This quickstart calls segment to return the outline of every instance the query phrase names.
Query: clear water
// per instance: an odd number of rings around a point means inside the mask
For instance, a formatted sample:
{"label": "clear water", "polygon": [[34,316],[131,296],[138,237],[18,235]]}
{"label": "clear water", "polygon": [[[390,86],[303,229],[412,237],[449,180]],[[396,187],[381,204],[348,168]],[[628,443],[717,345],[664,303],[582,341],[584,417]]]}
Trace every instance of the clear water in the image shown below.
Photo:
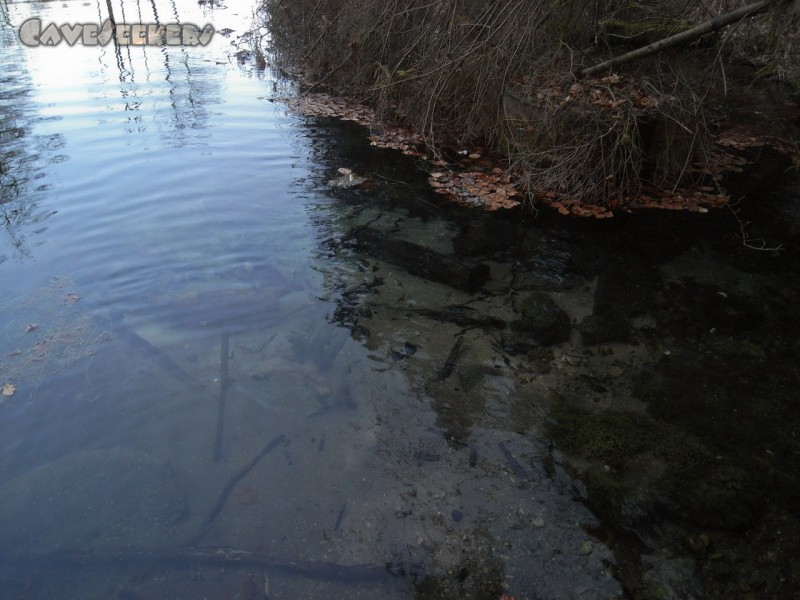
{"label": "clear water", "polygon": [[[443,574],[453,587],[495,578],[516,597],[606,598],[622,592],[606,566],[614,562],[581,492],[541,435],[549,408],[557,399],[579,397],[581,403],[631,409],[628,375],[688,352],[685,338],[699,335],[682,317],[692,311],[693,282],[712,299],[782,288],[785,314],[768,318],[767,337],[780,326],[788,340],[798,323],[788,299],[796,297],[798,281],[789,256],[770,272],[737,243],[734,224],[722,218],[694,227],[687,220],[671,231],[659,220],[598,230],[546,222],[525,230],[440,208],[413,160],[371,147],[357,126],[290,115],[277,99],[291,89],[234,56],[236,36],[249,28],[252,6],[153,1],[114,3],[118,20],[204,23],[236,31],[204,48],[22,47],[15,30],[29,15],[57,23],[97,22],[107,13],[105,2],[3,3],[0,66],[0,155],[3,160],[0,251],[0,381],[9,393],[0,397],[0,598],[411,598],[424,573]],[[550,294],[576,324],[599,308],[596,292],[620,299],[619,312],[636,327],[635,342],[613,339],[601,350],[574,331],[564,344],[519,354],[509,331],[474,323],[483,315],[513,322],[516,295],[533,289]],[[484,227],[499,244],[474,253],[492,269],[492,278],[477,295],[419,278],[347,244],[348,232],[362,224],[450,256],[458,233]],[[342,190],[327,185],[341,166],[373,177],[372,190]],[[736,305],[725,319],[706,312],[696,317],[738,342]],[[662,284],[675,293],[651,311],[636,302]],[[462,349],[446,378],[447,358],[461,335]]]}
{"label": "clear water", "polygon": [[[367,345],[347,327],[355,287],[379,266],[365,258],[332,249],[344,235],[353,205],[332,195],[327,183],[340,165],[364,170],[352,148],[369,153],[363,133],[334,123],[308,123],[272,101],[279,91],[268,75],[236,60],[231,41],[249,25],[250,6],[211,9],[189,1],[115,4],[118,20],[187,22],[237,30],[230,39],[218,34],[207,48],[21,47],[15,29],[30,16],[57,23],[99,22],[106,3],[3,3],[2,56],[3,201],[1,350],[3,383],[15,386],[0,407],[0,461],[3,593],[15,598],[262,598],[268,586],[270,598],[412,597],[412,569],[459,561],[463,544],[490,547],[491,530],[550,509],[549,528],[564,520],[575,545],[587,536],[577,523],[592,516],[555,487],[533,505],[506,469],[492,470],[506,461],[497,446],[503,432],[488,431],[484,448],[451,448],[438,426],[423,384],[441,368],[458,330],[436,334],[423,346],[428,326],[376,326]],[[433,243],[456,230],[452,222],[416,218],[376,191],[361,218],[381,210],[385,221],[407,220],[411,233],[439,232]],[[375,274],[407,295],[408,306],[468,299],[383,267]],[[387,177],[385,188],[402,197],[415,166],[382,152],[365,157]],[[216,555],[220,546],[258,555],[240,569]],[[391,353],[419,346],[415,369]],[[613,588],[598,559],[592,577]],[[387,562],[410,573],[399,578],[385,573]],[[491,393],[503,399],[504,383]],[[245,470],[265,447],[271,450]]]}

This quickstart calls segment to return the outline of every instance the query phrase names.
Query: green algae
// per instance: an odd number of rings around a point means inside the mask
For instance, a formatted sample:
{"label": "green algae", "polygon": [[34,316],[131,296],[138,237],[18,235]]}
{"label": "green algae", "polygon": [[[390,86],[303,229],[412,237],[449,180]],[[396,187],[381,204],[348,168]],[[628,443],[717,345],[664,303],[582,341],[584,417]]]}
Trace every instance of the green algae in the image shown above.
{"label": "green algae", "polygon": [[[762,322],[761,330],[743,326],[736,336],[692,331],[696,337],[681,340],[681,348],[666,353],[654,363],[642,365],[615,393],[624,389],[643,404],[640,410],[595,411],[577,407],[563,400],[552,410],[548,434],[567,458],[569,467],[585,482],[589,503],[616,538],[621,558],[625,553],[619,544],[630,543],[630,532],[647,537],[651,531],[670,531],[657,542],[678,555],[688,552],[695,560],[706,599],[738,598],[759,599],[791,597],[800,580],[798,553],[800,525],[795,508],[800,500],[800,482],[795,468],[800,454],[800,423],[794,382],[797,377],[796,357],[784,342],[793,329]],[[634,598],[656,598],[653,582],[643,583],[646,570],[635,553],[623,577]],[[716,323],[723,331],[733,331],[734,318],[724,308]],[[744,305],[736,297],[729,305]],[[781,318],[777,310],[769,317]]]}

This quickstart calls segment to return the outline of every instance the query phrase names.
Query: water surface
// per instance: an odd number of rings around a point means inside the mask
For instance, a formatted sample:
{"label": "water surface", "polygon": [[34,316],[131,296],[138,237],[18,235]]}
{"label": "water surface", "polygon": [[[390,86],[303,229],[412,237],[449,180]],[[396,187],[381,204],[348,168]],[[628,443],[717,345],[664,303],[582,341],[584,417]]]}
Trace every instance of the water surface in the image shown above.
{"label": "water surface", "polygon": [[[641,529],[623,553],[587,505],[587,489],[567,472],[583,472],[596,491],[598,473],[618,469],[643,489],[673,467],[668,450],[636,447],[637,465],[605,463],[604,447],[548,429],[554,414],[577,431],[602,408],[641,416],[649,406],[668,427],[682,428],[724,458],[727,477],[744,488],[754,482],[730,467],[745,447],[771,457],[775,485],[790,499],[794,482],[789,464],[797,457],[796,410],[786,390],[796,381],[797,273],[791,262],[797,229],[765,230],[789,248],[780,260],[742,248],[735,220],[714,214],[705,221],[659,216],[601,226],[482,217],[446,207],[426,186],[422,166],[391,151],[372,148],[360,126],[290,115],[279,100],[293,89],[238,56],[237,36],[249,28],[250,7],[155,1],[115,5],[127,21],[212,23],[219,32],[209,47],[91,47],[25,48],[16,41],[16,27],[32,14],[47,22],[96,22],[105,17],[105,3],[4,3],[0,68],[0,152],[3,158],[0,251],[0,378],[14,389],[0,404],[0,572],[4,592],[15,598],[263,598],[338,598],[483,597],[610,598],[622,593],[619,568],[650,564],[653,582],[692,590],[719,574],[704,572],[703,555],[678,564],[658,552],[668,545],[648,528],[663,499],[644,498],[623,530]],[[382,256],[353,242],[353,232],[363,227],[453,260],[489,266],[492,278],[475,293],[410,274],[401,257]],[[734,439],[691,431],[691,405],[673,411],[675,383],[689,372],[688,395],[719,417],[730,407],[711,401],[730,390],[731,373],[749,373],[739,410],[773,399],[774,418]],[[545,335],[522,326],[525,299],[544,294],[567,316],[566,330]],[[708,513],[746,506],[735,527],[753,523],[752,495],[734,495],[693,515],[700,530],[729,531]],[[328,185],[343,166],[374,181],[367,189],[345,189]],[[791,210],[797,190],[779,192],[762,210]],[[790,423],[787,435],[774,437],[775,419]],[[713,469],[691,474],[691,483],[715,477]]]}

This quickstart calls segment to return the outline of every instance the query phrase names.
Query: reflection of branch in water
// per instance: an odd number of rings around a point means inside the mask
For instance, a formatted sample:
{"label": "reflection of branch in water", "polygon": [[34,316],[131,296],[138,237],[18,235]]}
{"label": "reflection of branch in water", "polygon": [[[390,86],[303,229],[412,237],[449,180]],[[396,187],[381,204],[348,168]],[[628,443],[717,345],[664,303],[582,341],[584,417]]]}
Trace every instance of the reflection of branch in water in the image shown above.
{"label": "reflection of branch in water", "polygon": [[[180,62],[186,72],[185,79],[187,89],[184,94],[186,103],[188,103],[191,116],[191,121],[190,129],[196,127],[199,117],[193,91],[193,82],[192,71],[189,65],[188,55],[184,46],[177,46],[182,58]],[[177,85],[171,79],[172,74],[168,68],[168,75],[166,79],[170,84],[170,89],[171,105],[175,114],[175,124],[181,122],[178,102],[182,96],[176,95]],[[171,2],[173,17],[173,23],[179,23],[181,22],[177,7],[173,0]],[[165,57],[165,66],[168,66],[168,55],[166,51],[166,45],[161,47]]]}
{"label": "reflection of branch in water", "polygon": [[[6,204],[2,204],[2,212],[0,219],[8,237],[10,244],[18,258],[31,258],[32,255],[26,243],[26,237],[19,231],[26,222],[30,207],[23,207],[24,210],[10,208]],[[4,262],[8,257],[0,254],[0,263]]]}
{"label": "reflection of branch in water", "polygon": [[[16,40],[8,41],[5,36],[7,32],[0,30],[0,46],[4,52],[2,64],[4,70],[0,77],[0,227],[4,232],[2,246],[9,246],[11,254],[20,259],[30,258],[32,254],[28,245],[26,229],[41,223],[55,212],[41,211],[36,193],[41,189],[32,189],[42,174],[42,166],[49,160],[54,160],[51,154],[64,146],[64,140],[60,134],[45,136],[31,135],[31,124],[34,111],[30,101],[31,87],[25,59]],[[3,256],[4,247],[0,251],[0,263],[9,256]],[[40,226],[34,233],[45,230]]]}
{"label": "reflection of branch in water", "polygon": [[[157,50],[162,53],[163,69],[166,74],[163,79],[168,86],[166,95],[172,115],[167,119],[158,119],[158,123],[168,122],[171,145],[184,146],[188,138],[186,133],[202,127],[207,113],[203,108],[209,83],[195,77],[190,65],[189,54],[183,46],[169,46],[162,44]],[[112,35],[112,40],[115,62],[113,66],[101,63],[101,69],[104,73],[116,71],[122,97],[125,102],[125,110],[134,111],[135,115],[130,118],[131,126],[130,132],[142,133],[145,129],[140,112],[142,103],[139,99],[136,66],[143,66],[144,73],[138,73],[138,79],[149,83],[153,74],[148,59],[158,56],[143,45],[133,44],[119,44]],[[159,25],[165,25],[155,0],[149,1],[150,16],[143,14],[142,0],[134,0],[135,17],[127,14],[125,0],[114,4],[109,0],[96,0],[98,21],[102,23],[107,18],[117,18],[119,22],[134,22],[143,23],[150,20]],[[177,24],[181,22],[175,2],[170,2],[169,24]],[[142,63],[137,63],[139,51]]]}
{"label": "reflection of branch in water", "polygon": [[0,0],[0,13],[1,25],[11,27],[10,18],[7,4],[7,0]]}

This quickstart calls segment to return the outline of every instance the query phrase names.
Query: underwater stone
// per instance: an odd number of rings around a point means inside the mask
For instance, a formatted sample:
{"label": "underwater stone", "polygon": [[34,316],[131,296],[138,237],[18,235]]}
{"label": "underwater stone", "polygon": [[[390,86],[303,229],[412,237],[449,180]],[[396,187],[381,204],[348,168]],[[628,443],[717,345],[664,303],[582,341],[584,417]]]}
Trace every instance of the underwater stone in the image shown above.
{"label": "underwater stone", "polygon": [[631,328],[627,320],[621,316],[615,315],[604,316],[596,315],[589,315],[582,320],[578,327],[584,344],[589,345],[593,345],[614,342],[619,342],[624,343],[630,341]]}
{"label": "underwater stone", "polygon": [[529,332],[542,344],[551,345],[567,341],[570,337],[571,325],[569,317],[548,295],[537,292],[519,296],[515,299],[514,306],[520,318],[511,325],[515,330]]}

